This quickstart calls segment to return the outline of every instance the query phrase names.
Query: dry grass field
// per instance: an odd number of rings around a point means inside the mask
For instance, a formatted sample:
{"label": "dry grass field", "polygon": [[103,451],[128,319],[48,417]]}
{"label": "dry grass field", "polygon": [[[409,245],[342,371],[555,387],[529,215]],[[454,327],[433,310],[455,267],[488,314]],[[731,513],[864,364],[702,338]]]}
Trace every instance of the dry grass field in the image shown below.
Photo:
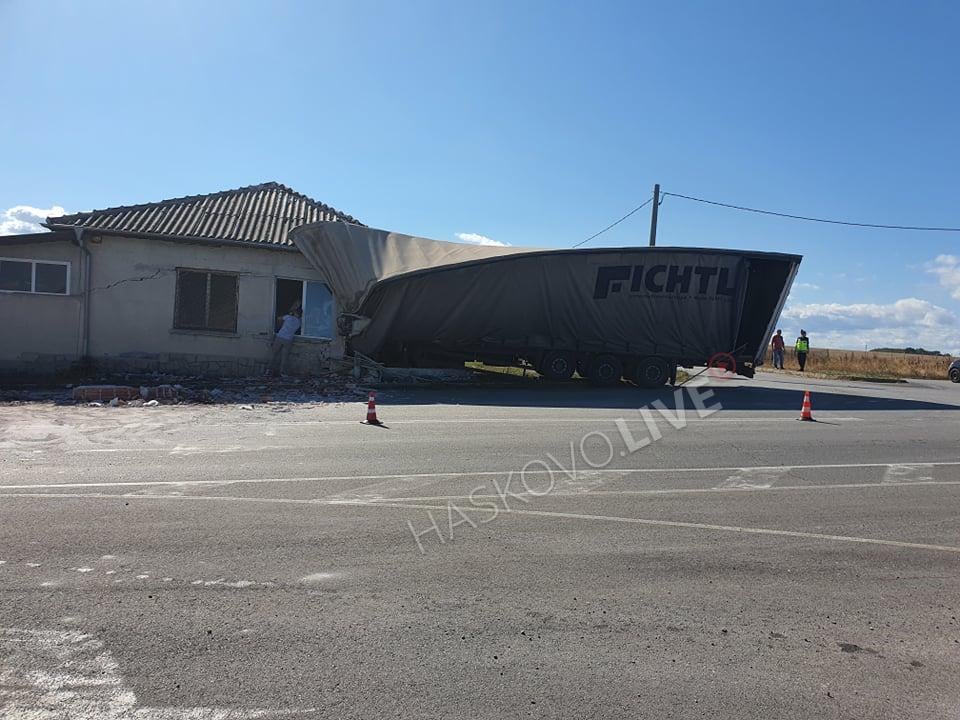
{"label": "dry grass field", "polygon": [[[919,355],[900,353],[826,349],[815,348],[808,354],[806,374],[851,379],[861,378],[878,379],[947,379],[947,370],[953,358],[945,356]],[[467,363],[466,367],[484,372],[526,377],[534,379],[540,376],[530,367],[524,372],[522,368],[486,366],[480,363]],[[785,368],[787,372],[798,370],[794,349],[787,347],[785,354]],[[768,350],[763,369],[772,372],[772,359]]]}
{"label": "dry grass field", "polygon": [[[838,376],[878,378],[906,378],[947,379],[947,370],[951,362],[951,357],[881,352],[823,349],[812,349],[808,356],[806,368],[807,372]],[[794,350],[787,347],[785,358],[786,371],[798,369]],[[771,369],[773,364],[768,353],[764,369]]]}

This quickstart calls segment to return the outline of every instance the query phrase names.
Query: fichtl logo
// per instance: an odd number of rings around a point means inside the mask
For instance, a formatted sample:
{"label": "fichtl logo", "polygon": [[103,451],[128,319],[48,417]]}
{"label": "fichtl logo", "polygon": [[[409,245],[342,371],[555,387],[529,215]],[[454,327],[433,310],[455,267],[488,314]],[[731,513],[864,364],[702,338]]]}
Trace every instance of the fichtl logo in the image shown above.
{"label": "fichtl logo", "polygon": [[654,293],[687,294],[693,293],[701,295],[732,296],[736,294],[736,284],[730,284],[730,269],[716,266],[670,265],[661,264],[651,266],[647,271],[643,265],[632,265],[604,266],[598,267],[593,299],[605,299],[609,294],[621,292],[625,283],[629,282],[629,293],[634,294],[643,292]]}

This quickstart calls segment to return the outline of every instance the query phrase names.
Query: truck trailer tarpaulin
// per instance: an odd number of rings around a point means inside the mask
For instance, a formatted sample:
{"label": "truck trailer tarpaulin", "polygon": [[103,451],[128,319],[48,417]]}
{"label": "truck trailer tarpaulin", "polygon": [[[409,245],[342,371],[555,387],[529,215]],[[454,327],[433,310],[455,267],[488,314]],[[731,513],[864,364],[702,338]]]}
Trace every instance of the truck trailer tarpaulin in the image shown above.
{"label": "truck trailer tarpaulin", "polygon": [[576,371],[598,382],[618,382],[622,376],[647,386],[664,384],[675,365],[702,365],[720,354],[735,361],[737,373],[751,377],[763,354],[803,258],[788,254],[676,247],[636,247],[583,250],[532,250],[527,248],[476,246],[432,240],[337,222],[323,222],[296,227],[290,237],[330,285],[339,311],[338,327],[356,350],[388,364],[411,366],[455,366],[473,358],[491,364],[529,363],[551,379],[567,379]]}

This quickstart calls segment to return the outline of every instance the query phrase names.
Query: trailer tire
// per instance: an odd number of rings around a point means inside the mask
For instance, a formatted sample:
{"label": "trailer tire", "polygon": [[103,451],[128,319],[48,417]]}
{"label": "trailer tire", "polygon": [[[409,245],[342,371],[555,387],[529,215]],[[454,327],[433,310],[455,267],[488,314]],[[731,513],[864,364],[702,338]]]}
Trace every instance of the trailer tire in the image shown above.
{"label": "trailer tire", "polygon": [[638,386],[648,388],[655,388],[660,387],[666,384],[670,378],[670,368],[669,364],[665,359],[654,356],[641,358],[637,361],[633,377],[634,381]]}
{"label": "trailer tire", "polygon": [[608,354],[601,354],[593,357],[589,359],[587,372],[589,380],[595,384],[607,386],[617,384],[620,380],[623,373],[623,364],[616,356]]}
{"label": "trailer tire", "polygon": [[574,356],[570,352],[556,351],[552,351],[545,354],[543,360],[538,369],[539,373],[548,380],[557,381],[565,381],[571,379],[576,368],[576,364]]}

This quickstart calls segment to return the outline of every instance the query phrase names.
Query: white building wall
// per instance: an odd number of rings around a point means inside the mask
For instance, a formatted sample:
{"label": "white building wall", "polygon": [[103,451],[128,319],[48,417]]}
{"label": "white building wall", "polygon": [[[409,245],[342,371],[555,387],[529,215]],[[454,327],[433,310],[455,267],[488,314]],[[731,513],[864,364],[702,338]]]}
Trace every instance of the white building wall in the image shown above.
{"label": "white building wall", "polygon": [[[276,277],[320,281],[318,274],[299,251],[245,246],[218,246],[113,236],[93,237],[89,246],[93,254],[90,353],[98,362],[109,367],[129,366],[135,369],[163,368],[176,371],[210,374],[255,374],[265,371],[276,321],[275,286]],[[238,273],[238,313],[236,333],[174,329],[177,268]],[[326,357],[343,357],[343,339],[324,340],[296,337],[291,357],[291,371],[304,374],[320,371]]]}
{"label": "white building wall", "polygon": [[81,287],[81,253],[78,247],[68,242],[30,242],[25,238],[21,243],[15,238],[5,238],[0,247],[0,257],[70,262],[70,285],[67,295],[48,295],[18,292],[0,292],[0,372],[18,372],[29,371],[33,374],[48,374],[68,369],[77,359],[81,350],[80,325],[82,316]]}
{"label": "white building wall", "polygon": [[[89,356],[96,365],[108,370],[154,371],[215,375],[260,375],[267,367],[277,314],[274,305],[276,277],[318,281],[322,280],[298,250],[247,246],[213,245],[91,234],[85,235],[92,257]],[[81,349],[82,297],[79,249],[64,242],[0,248],[6,256],[71,260],[71,296],[65,297],[0,294],[0,367],[26,367],[40,356],[68,356],[77,360]],[[177,268],[238,273],[238,316],[235,334],[174,329]],[[343,357],[343,338],[327,340],[296,337],[289,367],[296,374],[310,374],[323,371],[326,359]]]}

